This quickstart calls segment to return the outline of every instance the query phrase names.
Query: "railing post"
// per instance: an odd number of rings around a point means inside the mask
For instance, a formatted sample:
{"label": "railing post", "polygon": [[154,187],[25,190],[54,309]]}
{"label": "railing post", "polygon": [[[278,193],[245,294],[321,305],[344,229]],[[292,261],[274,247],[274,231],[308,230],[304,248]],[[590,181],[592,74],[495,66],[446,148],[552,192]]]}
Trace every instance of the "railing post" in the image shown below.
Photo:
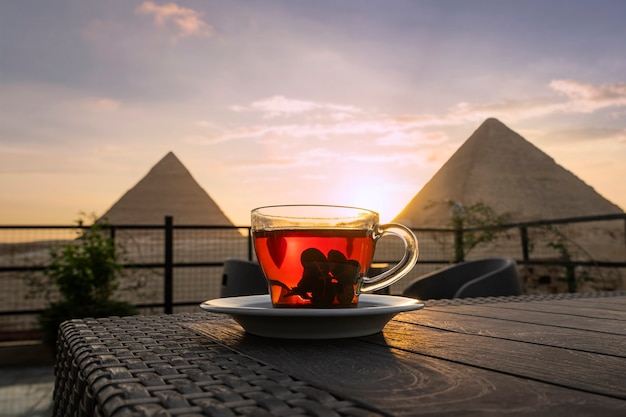
{"label": "railing post", "polygon": [[248,260],[251,261],[253,260],[253,247],[252,236],[251,227],[247,229],[248,231]]}
{"label": "railing post", "polygon": [[165,242],[164,248],[165,250],[164,257],[164,314],[173,314],[173,216],[165,216],[165,228],[164,232]]}
{"label": "railing post", "polygon": [[455,257],[455,263],[464,262],[464,256],[463,233],[463,219],[455,219],[454,224],[455,233],[454,235]]}
{"label": "railing post", "polygon": [[451,210],[451,216],[453,228],[455,232],[454,238],[455,252],[455,263],[464,262],[464,249],[463,234],[464,220],[466,217],[467,213],[462,203],[458,202],[453,202]]}
{"label": "railing post", "polygon": [[568,286],[568,292],[571,293],[575,293],[577,290],[577,286],[575,272],[575,267],[572,263],[568,263],[566,266],[566,274]]}
{"label": "railing post", "polygon": [[526,226],[523,226],[519,228],[520,232],[522,247],[523,261],[526,262],[529,260],[529,246],[528,231]]}

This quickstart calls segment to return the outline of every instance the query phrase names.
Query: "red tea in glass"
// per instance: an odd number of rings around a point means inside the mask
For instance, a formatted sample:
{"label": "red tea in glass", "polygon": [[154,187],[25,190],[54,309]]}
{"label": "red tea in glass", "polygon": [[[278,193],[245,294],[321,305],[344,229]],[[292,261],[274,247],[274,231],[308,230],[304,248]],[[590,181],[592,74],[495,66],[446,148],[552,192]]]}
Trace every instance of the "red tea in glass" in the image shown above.
{"label": "red tea in glass", "polygon": [[357,286],[371,264],[375,246],[371,231],[355,229],[335,229],[329,230],[319,229],[263,230],[254,232],[254,244],[258,260],[268,280],[273,306],[308,306],[320,308],[343,307],[354,307],[358,304]]}
{"label": "red tea in glass", "polygon": [[[408,273],[416,263],[418,255],[417,240],[410,229],[398,224],[379,224],[379,214],[369,210],[351,207],[312,205],[264,206],[251,211],[251,229],[258,261],[268,281],[273,307],[298,307],[333,308],[356,307],[360,293],[372,292],[392,284]],[[377,240],[384,235],[394,235],[404,241],[405,251],[402,260],[388,270],[373,277],[365,277],[372,261]]]}

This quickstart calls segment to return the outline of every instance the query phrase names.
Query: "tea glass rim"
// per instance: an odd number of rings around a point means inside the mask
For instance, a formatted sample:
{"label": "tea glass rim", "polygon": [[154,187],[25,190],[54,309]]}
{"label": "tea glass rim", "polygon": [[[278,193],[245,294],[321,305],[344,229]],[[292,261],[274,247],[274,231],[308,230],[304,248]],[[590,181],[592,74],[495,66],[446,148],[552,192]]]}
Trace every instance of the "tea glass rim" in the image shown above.
{"label": "tea glass rim", "polygon": [[278,204],[276,205],[270,205],[262,206],[252,209],[250,213],[258,213],[264,216],[269,217],[292,218],[308,218],[312,219],[319,218],[340,218],[344,216],[327,216],[323,215],[318,217],[307,215],[293,215],[291,216],[283,214],[269,214],[261,211],[270,209],[306,207],[311,208],[326,208],[346,210],[351,210],[363,212],[379,217],[379,213],[373,210],[361,207],[344,205],[320,204]]}
{"label": "tea glass rim", "polygon": [[253,233],[263,230],[297,229],[314,227],[321,229],[364,229],[368,230],[376,227],[380,222],[380,216],[376,211],[358,207],[335,205],[309,204],[288,204],[286,205],[272,205],[259,207],[251,211],[251,229]]}

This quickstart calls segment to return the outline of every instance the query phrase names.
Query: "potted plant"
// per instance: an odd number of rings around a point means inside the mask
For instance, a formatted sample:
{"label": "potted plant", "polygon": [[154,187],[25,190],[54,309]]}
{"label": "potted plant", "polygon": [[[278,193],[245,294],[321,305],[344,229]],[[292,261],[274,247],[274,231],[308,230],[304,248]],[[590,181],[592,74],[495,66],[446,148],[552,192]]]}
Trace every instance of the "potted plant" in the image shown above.
{"label": "potted plant", "polygon": [[49,305],[38,317],[43,332],[44,342],[54,348],[59,326],[63,321],[75,318],[94,317],[121,316],[137,314],[137,307],[127,302],[113,300],[114,293],[119,287],[119,279],[122,269],[121,257],[122,253],[106,230],[106,224],[95,223],[91,226],[85,228],[81,218],[77,222],[79,237],[72,242],[51,250],[51,261],[44,271],[48,286],[56,287],[61,298]]}

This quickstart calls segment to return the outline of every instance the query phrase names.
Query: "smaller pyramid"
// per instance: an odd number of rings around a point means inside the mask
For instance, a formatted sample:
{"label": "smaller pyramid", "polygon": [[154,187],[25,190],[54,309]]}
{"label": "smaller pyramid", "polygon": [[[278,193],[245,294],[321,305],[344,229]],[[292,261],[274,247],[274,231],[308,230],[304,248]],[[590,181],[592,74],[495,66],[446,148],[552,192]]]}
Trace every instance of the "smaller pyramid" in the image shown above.
{"label": "smaller pyramid", "polygon": [[399,214],[394,220],[412,227],[445,227],[450,225],[451,215],[450,207],[445,203],[449,201],[459,202],[466,206],[482,202],[499,214],[508,214],[511,221],[517,222],[608,214],[623,213],[622,209],[606,199],[572,173],[556,163],[553,159],[531,143],[496,119],[490,118],[483,123],[450,158]]}
{"label": "smaller pyramid", "polygon": [[113,225],[156,225],[163,224],[165,216],[173,216],[174,223],[180,225],[210,225],[229,226],[233,225],[205,190],[200,186],[187,169],[173,153],[169,152],[133,187],[124,194],[102,217]]}

